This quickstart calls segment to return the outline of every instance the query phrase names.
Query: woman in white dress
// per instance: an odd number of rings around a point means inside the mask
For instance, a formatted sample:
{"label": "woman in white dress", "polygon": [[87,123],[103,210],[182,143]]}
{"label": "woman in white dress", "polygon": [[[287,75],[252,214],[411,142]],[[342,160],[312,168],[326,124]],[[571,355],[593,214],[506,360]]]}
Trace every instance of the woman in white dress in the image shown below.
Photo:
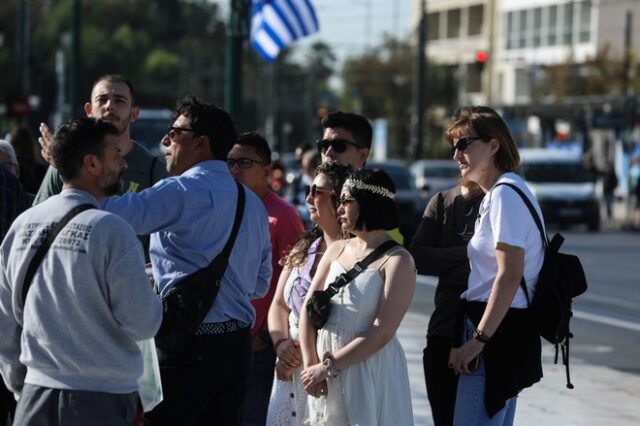
{"label": "woman in white dress", "polygon": [[298,341],[298,325],[300,312],[317,266],[328,245],[344,235],[341,231],[337,213],[339,193],[351,168],[337,163],[323,163],[316,170],[316,175],[306,194],[306,198],[311,220],[315,225],[311,230],[305,232],[285,258],[281,260],[283,268],[268,316],[269,331],[278,357],[276,363],[276,373],[269,405],[266,424],[270,426],[302,426],[307,416],[307,395],[304,391],[300,378],[302,358]]}
{"label": "woman in white dress", "polygon": [[[396,246],[377,259],[332,298],[329,317],[324,327],[317,332],[308,320],[306,306],[301,313],[300,330],[304,370],[301,377],[305,390],[314,397],[310,409],[309,424],[340,425],[413,425],[413,418],[406,360],[403,350],[395,334],[410,304],[414,292],[416,271],[412,256],[402,247]],[[398,213],[393,199],[395,188],[390,178],[382,170],[365,170],[352,173],[342,189],[338,212],[342,230],[352,234],[356,237],[346,241],[337,241],[328,248],[319,265],[308,294],[323,288],[390,238],[387,231],[398,226]]]}

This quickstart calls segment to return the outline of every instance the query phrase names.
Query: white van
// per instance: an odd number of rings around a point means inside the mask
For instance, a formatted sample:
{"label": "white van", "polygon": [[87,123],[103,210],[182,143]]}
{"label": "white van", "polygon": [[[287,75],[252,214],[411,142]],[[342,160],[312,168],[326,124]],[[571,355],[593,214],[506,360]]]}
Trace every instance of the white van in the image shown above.
{"label": "white van", "polygon": [[571,151],[536,149],[526,149],[520,149],[521,163],[520,174],[537,199],[541,207],[546,223],[569,224],[586,224],[589,231],[596,231],[600,229],[600,213],[599,202],[596,196],[595,182],[591,178],[582,163],[579,155]]}

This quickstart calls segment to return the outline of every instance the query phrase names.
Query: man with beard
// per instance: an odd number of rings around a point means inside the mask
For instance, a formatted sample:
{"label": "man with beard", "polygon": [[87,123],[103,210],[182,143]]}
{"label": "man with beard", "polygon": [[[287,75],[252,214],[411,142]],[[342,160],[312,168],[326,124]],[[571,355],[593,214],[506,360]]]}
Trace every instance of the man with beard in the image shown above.
{"label": "man with beard", "polygon": [[[152,186],[158,181],[168,176],[164,163],[152,154],[140,144],[130,138],[130,124],[138,117],[139,107],[135,105],[135,92],[131,83],[124,76],[108,74],[97,79],[92,89],[90,102],[85,103],[84,110],[87,116],[103,120],[112,124],[118,129],[117,145],[128,166],[123,176],[124,184],[119,193],[128,192],[137,192]],[[61,191],[63,183],[57,170],[52,165],[47,171],[33,204],[36,205]],[[39,139],[42,149],[43,156],[51,164],[51,160],[48,147],[51,142],[52,136],[48,127],[43,122],[40,127],[41,135]],[[140,236],[139,238],[144,247],[145,259],[148,260],[149,236]]]}
{"label": "man with beard", "polygon": [[[138,379],[143,371],[143,361],[136,342],[153,337],[160,325],[162,314],[161,304],[149,283],[144,268],[143,253],[132,228],[118,216],[98,209],[99,199],[119,193],[126,164],[118,149],[119,132],[112,124],[82,117],[62,124],[54,136],[51,148],[53,160],[64,183],[61,193],[28,210],[15,220],[0,247],[0,336],[0,370],[7,387],[19,397],[14,424],[65,425],[78,424],[131,426],[136,412]],[[77,214],[64,226],[35,269],[31,269],[31,262],[36,252],[63,216],[85,203],[91,208]],[[28,270],[36,271],[29,281]]]}

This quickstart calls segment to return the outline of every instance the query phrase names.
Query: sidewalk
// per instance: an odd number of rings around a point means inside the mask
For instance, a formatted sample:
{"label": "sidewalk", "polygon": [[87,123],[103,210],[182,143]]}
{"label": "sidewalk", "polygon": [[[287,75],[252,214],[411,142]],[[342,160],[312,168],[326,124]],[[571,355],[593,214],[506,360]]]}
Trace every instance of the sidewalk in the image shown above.
{"label": "sidewalk", "polygon": [[[516,414],[515,424],[519,426],[557,425],[568,426],[613,426],[630,426],[640,425],[640,376],[616,371],[611,369],[584,364],[575,356],[571,357],[571,376],[575,389],[566,389],[564,365],[553,365],[554,348],[545,342],[543,346],[543,361],[544,377],[541,382],[522,392]],[[422,350],[424,346],[424,336],[428,319],[426,315],[410,312],[405,317],[398,331],[398,335],[406,354],[409,371],[415,426],[433,425],[426,394],[422,364]]]}

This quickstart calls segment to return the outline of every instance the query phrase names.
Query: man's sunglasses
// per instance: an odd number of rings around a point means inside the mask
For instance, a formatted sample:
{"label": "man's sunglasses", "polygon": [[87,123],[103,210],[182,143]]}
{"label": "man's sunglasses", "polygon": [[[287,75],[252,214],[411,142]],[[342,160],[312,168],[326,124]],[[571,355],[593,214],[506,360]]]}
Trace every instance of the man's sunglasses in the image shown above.
{"label": "man's sunglasses", "polygon": [[228,168],[231,169],[236,165],[241,169],[248,169],[252,167],[255,162],[255,164],[264,165],[259,161],[257,161],[252,159],[246,158],[242,158],[234,159],[228,158],[227,161]]}
{"label": "man's sunglasses", "polygon": [[315,184],[312,185],[305,188],[305,198],[311,195],[312,198],[316,198],[319,192],[320,193],[324,192],[325,193],[332,193],[334,192],[330,189],[323,188],[319,187]]}
{"label": "man's sunglasses", "polygon": [[477,140],[482,140],[482,138],[478,136],[464,136],[466,137],[462,137],[455,142],[451,149],[452,155],[455,155],[456,150],[462,153],[463,152],[468,148],[471,143]]}
{"label": "man's sunglasses", "polygon": [[167,129],[166,133],[170,138],[177,134],[179,135],[184,132],[195,132],[195,130],[191,128],[179,127],[173,126],[169,126]]}
{"label": "man's sunglasses", "polygon": [[327,139],[317,140],[317,148],[319,152],[324,154],[330,147],[337,153],[344,153],[346,150],[348,145],[352,145],[358,148],[362,148],[362,146],[352,141],[344,139],[338,138],[329,140]]}

